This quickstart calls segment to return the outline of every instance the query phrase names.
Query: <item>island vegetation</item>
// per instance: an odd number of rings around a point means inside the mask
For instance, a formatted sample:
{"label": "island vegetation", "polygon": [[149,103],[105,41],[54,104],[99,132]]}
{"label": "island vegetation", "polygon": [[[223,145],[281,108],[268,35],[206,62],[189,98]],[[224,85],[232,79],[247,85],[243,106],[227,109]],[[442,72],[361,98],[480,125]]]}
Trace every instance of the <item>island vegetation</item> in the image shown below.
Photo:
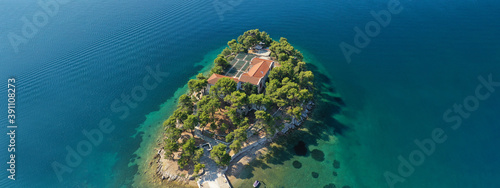
{"label": "island vegetation", "polygon": [[[251,136],[259,134],[267,138],[273,138],[282,129],[286,123],[296,121],[307,112],[305,109],[307,104],[313,100],[313,73],[307,69],[307,65],[303,60],[303,55],[288,42],[286,38],[282,38],[278,41],[272,40],[268,34],[255,29],[244,32],[241,36],[228,42],[226,48],[215,58],[213,67],[208,75],[198,74],[195,79],[189,80],[188,85],[189,91],[178,99],[177,109],[173,113],[163,124],[165,132],[163,148],[165,157],[172,160],[176,157],[179,168],[194,168],[193,173],[197,173],[206,166],[199,161],[204,155],[203,144],[212,141],[219,143],[210,147],[210,159],[220,166],[227,166],[231,160],[231,154],[238,154]],[[248,82],[238,83],[237,78],[224,77],[217,80],[214,85],[207,83],[211,74],[222,75],[227,73],[233,65],[229,62],[234,60],[237,55],[250,53],[257,46],[270,52],[268,59],[274,63],[265,79],[265,89],[259,92],[256,85]]]}

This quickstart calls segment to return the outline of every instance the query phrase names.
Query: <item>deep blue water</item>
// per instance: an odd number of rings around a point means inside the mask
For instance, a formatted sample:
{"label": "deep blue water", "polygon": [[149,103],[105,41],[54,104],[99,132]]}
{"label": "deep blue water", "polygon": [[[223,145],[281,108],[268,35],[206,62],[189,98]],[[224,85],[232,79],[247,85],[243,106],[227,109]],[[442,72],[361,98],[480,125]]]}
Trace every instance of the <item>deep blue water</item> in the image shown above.
{"label": "deep blue water", "polygon": [[[9,180],[4,169],[0,175],[0,187],[114,187],[131,184],[138,166],[128,165],[146,134],[138,133],[138,126],[146,120],[146,115],[156,110],[206,64],[205,55],[224,46],[226,42],[247,30],[256,28],[268,32],[275,40],[285,36],[293,45],[307,52],[313,62],[331,81],[345,104],[344,111],[349,120],[344,124],[349,128],[337,137],[335,144],[327,141],[314,147],[337,151],[335,155],[351,161],[342,161],[344,178],[337,180],[333,177],[321,175],[319,179],[310,178],[298,183],[282,185],[289,187],[302,187],[313,182],[345,182],[353,187],[388,187],[383,175],[385,171],[397,171],[399,155],[408,156],[416,147],[412,140],[428,138],[436,127],[444,129],[449,139],[436,147],[436,151],[402,183],[397,183],[395,187],[500,187],[499,157],[498,146],[500,93],[494,92],[453,132],[442,117],[445,111],[474,93],[479,82],[477,77],[492,75],[493,80],[500,80],[500,11],[500,3],[494,0],[438,1],[401,1],[402,12],[392,16],[391,22],[358,54],[352,54],[352,62],[347,63],[339,47],[342,41],[353,44],[355,26],[362,28],[372,19],[369,11],[387,9],[387,1],[378,0],[368,1],[263,1],[247,0],[238,1],[220,16],[212,1],[127,1],[73,1],[60,6],[58,12],[15,52],[8,39],[9,32],[22,36],[23,16],[30,18],[42,9],[33,1],[0,2],[0,74],[5,83],[10,76],[17,78],[17,116],[16,181]],[[67,153],[66,146],[75,148],[79,142],[86,139],[82,131],[98,128],[100,120],[108,117],[115,127],[93,151],[59,181],[51,166],[54,161],[63,163]],[[145,67],[157,67],[169,75],[154,89],[147,92],[147,96],[122,120],[110,107],[114,100],[142,85],[144,77],[149,74]],[[1,161],[7,161],[7,137],[0,138]],[[0,91],[0,101],[7,101],[5,88]],[[5,128],[7,113],[2,113],[0,121]],[[6,109],[6,102],[0,102],[0,109]],[[264,169],[271,174],[273,169]],[[298,172],[286,171],[292,175]]]}

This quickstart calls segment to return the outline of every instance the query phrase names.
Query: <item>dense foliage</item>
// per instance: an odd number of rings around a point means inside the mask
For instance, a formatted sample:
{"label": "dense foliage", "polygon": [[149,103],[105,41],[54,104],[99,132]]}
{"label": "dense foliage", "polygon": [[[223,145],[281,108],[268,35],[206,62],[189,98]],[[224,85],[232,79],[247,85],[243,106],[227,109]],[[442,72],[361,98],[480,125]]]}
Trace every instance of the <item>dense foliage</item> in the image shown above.
{"label": "dense foliage", "polygon": [[242,84],[241,90],[237,90],[237,83],[231,78],[221,78],[208,90],[207,76],[199,74],[188,82],[189,93],[179,96],[177,108],[169,118],[164,121],[165,131],[165,138],[164,149],[167,156],[171,157],[174,152],[180,151],[179,167],[183,168],[188,165],[193,164],[196,173],[204,166],[198,162],[203,154],[203,149],[196,149],[195,142],[195,130],[199,128],[202,134],[208,132],[207,136],[229,143],[214,146],[210,154],[211,158],[219,165],[226,166],[230,159],[228,147],[236,153],[241,150],[250,135],[255,134],[249,129],[258,130],[265,130],[267,136],[273,136],[284,122],[300,118],[308,101],[313,100],[313,82],[314,76],[312,72],[307,70],[302,54],[283,38],[278,41],[273,41],[266,32],[261,32],[256,29],[247,31],[236,39],[229,41],[228,45],[214,61],[214,66],[210,72],[221,74],[230,67],[229,62],[239,53],[245,53],[250,48],[256,45],[261,45],[269,48],[271,57],[275,62],[275,67],[271,70],[263,93],[258,93],[256,86],[248,83]]}
{"label": "dense foliage", "polygon": [[227,43],[228,47],[225,48],[219,55],[214,62],[214,66],[211,70],[211,73],[222,74],[224,73],[226,68],[228,68],[229,64],[228,62],[232,61],[238,53],[244,53],[248,52],[248,49],[256,45],[260,44],[265,47],[269,46],[274,42],[267,33],[263,31],[262,32],[257,29],[249,30],[245,32],[236,39],[233,39]]}
{"label": "dense foliage", "polygon": [[217,164],[221,166],[225,166],[229,163],[231,158],[227,152],[226,147],[227,149],[227,146],[221,143],[216,146],[214,146],[212,150],[210,152],[210,156],[216,163]]}

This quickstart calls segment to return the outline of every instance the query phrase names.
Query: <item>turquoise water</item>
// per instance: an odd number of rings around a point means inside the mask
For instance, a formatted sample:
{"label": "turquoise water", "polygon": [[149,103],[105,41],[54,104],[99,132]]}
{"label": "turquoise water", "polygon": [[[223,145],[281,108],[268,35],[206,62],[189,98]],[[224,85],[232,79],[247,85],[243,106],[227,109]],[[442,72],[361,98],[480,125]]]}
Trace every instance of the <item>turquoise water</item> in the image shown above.
{"label": "turquoise water", "polygon": [[[267,32],[275,39],[283,37],[304,52],[310,63],[314,64],[323,100],[319,102],[312,122],[290,135],[289,144],[276,152],[277,157],[270,160],[267,165],[257,164],[246,172],[244,181],[261,180],[270,187],[321,187],[333,183],[338,187],[346,185],[353,187],[388,187],[383,175],[387,170],[396,173],[399,164],[398,155],[408,156],[416,147],[412,140],[429,138],[434,128],[442,128],[448,137],[413,173],[394,187],[499,187],[498,138],[500,96],[494,92],[455,130],[442,117],[445,111],[474,93],[479,82],[477,77],[492,74],[493,80],[500,80],[499,3],[493,0],[479,1],[401,1],[402,12],[392,16],[391,22],[358,54],[352,54],[352,62],[347,63],[339,47],[342,41],[353,44],[354,27],[361,27],[373,20],[369,12],[387,8],[387,1],[261,1],[249,0],[234,4],[219,17],[212,1],[106,1],[72,1],[59,7],[59,11],[15,52],[8,39],[9,31],[22,36],[23,16],[30,18],[41,9],[35,1],[1,2],[0,53],[0,74],[3,80],[14,75],[18,81],[18,96],[17,181],[1,178],[0,187],[127,187],[133,184],[138,167],[135,162],[147,153],[138,147],[151,140],[149,130],[153,130],[162,117],[168,116],[169,108],[162,105],[191,78],[211,62],[206,57],[248,29],[258,28]],[[66,145],[75,148],[79,142],[86,139],[82,131],[98,128],[101,119],[111,119],[116,128],[77,165],[59,181],[51,165],[55,161],[63,163],[67,154]],[[146,67],[157,67],[169,74],[136,105],[124,119],[119,119],[123,112],[114,112],[110,107],[115,99],[121,100],[121,94],[128,94],[143,83],[143,78],[149,74]],[[309,153],[304,156],[295,155],[293,148],[299,140],[305,141]],[[324,160],[315,153],[316,160],[311,153],[314,149],[322,151]],[[1,100],[6,101],[6,90],[0,90]],[[7,161],[7,152],[3,149],[1,161]],[[300,169],[293,167],[294,160],[302,164]],[[333,166],[334,159],[341,163],[338,169]],[[7,138],[0,140],[0,145],[7,146]],[[2,115],[0,121],[6,123],[6,115]],[[7,172],[2,170],[1,177],[7,177]],[[7,109],[2,101],[0,108]],[[312,172],[319,173],[315,179]]]}

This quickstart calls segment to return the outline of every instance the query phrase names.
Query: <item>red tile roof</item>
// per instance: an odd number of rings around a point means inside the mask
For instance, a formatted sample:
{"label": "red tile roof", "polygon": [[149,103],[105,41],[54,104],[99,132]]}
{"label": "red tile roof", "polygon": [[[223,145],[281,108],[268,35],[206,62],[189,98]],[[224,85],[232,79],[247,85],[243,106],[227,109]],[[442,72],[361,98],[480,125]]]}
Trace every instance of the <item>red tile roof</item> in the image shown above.
{"label": "red tile roof", "polygon": [[247,82],[252,84],[254,85],[258,85],[261,78],[262,77],[253,77],[248,74],[249,73],[245,73],[240,76],[239,81],[243,82]]}
{"label": "red tile roof", "polygon": [[250,83],[254,85],[258,85],[261,79],[262,78],[266,75],[271,68],[271,64],[275,61],[271,60],[257,58],[253,58],[250,63],[250,68],[248,72],[247,73],[243,73],[239,78],[235,78],[217,74],[212,74],[210,78],[207,80],[209,84],[214,85],[220,79],[225,77],[230,78],[234,80],[238,83],[239,82],[246,82]]}
{"label": "red tile roof", "polygon": [[270,67],[273,61],[271,60],[262,59],[258,58],[253,58],[250,65],[253,66],[249,69],[248,74],[249,76],[262,78],[263,77],[265,76],[270,69]]}
{"label": "red tile roof", "polygon": [[218,74],[213,74],[208,78],[207,82],[212,85],[216,85],[214,84],[220,79],[225,77],[228,78],[233,79],[237,83],[239,82],[238,78],[235,78],[222,75]]}

